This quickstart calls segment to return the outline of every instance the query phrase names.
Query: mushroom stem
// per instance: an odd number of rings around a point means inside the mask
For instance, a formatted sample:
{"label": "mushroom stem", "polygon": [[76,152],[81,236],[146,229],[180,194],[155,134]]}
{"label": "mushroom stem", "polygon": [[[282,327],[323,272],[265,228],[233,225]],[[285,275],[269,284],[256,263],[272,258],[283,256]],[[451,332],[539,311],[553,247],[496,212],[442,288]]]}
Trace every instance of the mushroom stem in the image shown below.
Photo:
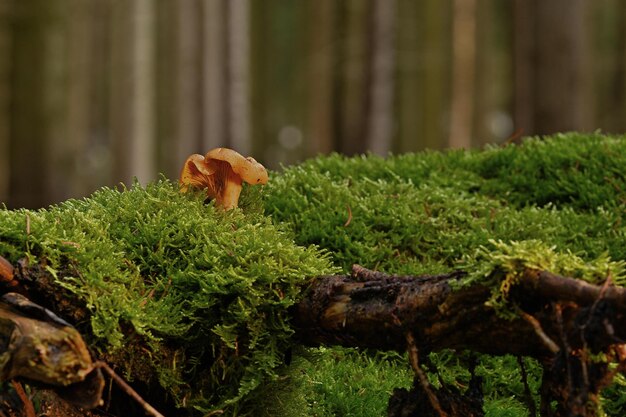
{"label": "mushroom stem", "polygon": [[[221,189],[217,190],[216,201],[216,205],[221,207],[226,210],[230,210],[237,207],[239,198],[242,188],[242,182],[241,177],[230,170],[225,168],[224,179]],[[220,161],[216,161],[223,165],[228,165]]]}

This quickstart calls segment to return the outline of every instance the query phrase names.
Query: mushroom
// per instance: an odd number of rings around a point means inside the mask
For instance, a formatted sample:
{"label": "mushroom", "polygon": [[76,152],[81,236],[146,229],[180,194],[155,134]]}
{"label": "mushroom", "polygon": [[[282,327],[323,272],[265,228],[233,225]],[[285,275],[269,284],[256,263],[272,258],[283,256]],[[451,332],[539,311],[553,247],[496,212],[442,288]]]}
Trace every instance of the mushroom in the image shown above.
{"label": "mushroom", "polygon": [[266,184],[268,180],[268,174],[264,167],[252,157],[244,157],[235,151],[227,148],[216,148],[209,151],[205,156],[194,154],[188,157],[184,164],[180,177],[181,191],[186,192],[190,186],[195,187],[206,187],[208,198],[216,198],[216,204],[227,210],[237,207],[243,180],[249,184]]}

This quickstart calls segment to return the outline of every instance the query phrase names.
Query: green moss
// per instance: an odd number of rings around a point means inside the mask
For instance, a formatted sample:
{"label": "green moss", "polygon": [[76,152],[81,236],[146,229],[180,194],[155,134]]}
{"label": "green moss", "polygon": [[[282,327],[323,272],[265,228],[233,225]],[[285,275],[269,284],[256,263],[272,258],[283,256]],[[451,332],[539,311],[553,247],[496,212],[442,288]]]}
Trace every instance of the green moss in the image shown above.
{"label": "green moss", "polygon": [[311,416],[326,417],[338,416],[347,417],[378,417],[386,414],[387,403],[394,388],[409,388],[412,383],[412,372],[407,365],[407,359],[397,353],[365,352],[354,349],[321,347],[316,349],[300,349],[292,365],[284,369],[280,379],[267,388],[262,395],[253,396],[255,416],[262,417],[287,416],[292,417],[307,417]]}
{"label": "green moss", "polygon": [[623,286],[626,282],[626,261],[612,261],[605,253],[591,260],[587,261],[569,251],[557,252],[555,247],[550,247],[540,240],[512,241],[507,243],[491,240],[489,246],[481,246],[473,253],[465,256],[467,263],[463,265],[463,270],[468,271],[468,277],[461,283],[462,287],[477,283],[486,284],[492,286],[492,297],[487,303],[502,314],[513,319],[516,315],[515,311],[510,309],[507,302],[509,290],[527,269],[548,271],[568,277],[584,280],[598,285],[603,283],[610,275],[612,283]]}
{"label": "green moss", "polygon": [[506,242],[536,240],[558,252],[570,252],[588,260],[607,255],[613,259],[626,259],[626,229],[622,221],[622,190],[626,190],[626,180],[620,175],[626,164],[626,140],[596,136],[560,135],[550,140],[529,139],[523,145],[477,151],[407,154],[384,159],[376,156],[348,158],[337,155],[319,158],[289,169],[271,182],[266,202],[267,212],[280,222],[291,224],[299,244],[315,244],[328,250],[337,264],[346,270],[356,261],[371,268],[400,273],[434,273],[458,267],[466,256],[474,256],[478,248],[489,246],[492,240]]}
{"label": "green moss", "polygon": [[[349,158],[338,155],[317,158],[287,169],[270,183],[266,197],[266,211],[278,222],[290,224],[300,245],[315,244],[329,251],[336,265],[347,271],[353,263],[392,273],[406,274],[439,273],[462,267],[470,273],[463,284],[481,283],[492,287],[492,305],[505,315],[513,313],[506,304],[507,286],[522,268],[535,267],[599,283],[610,273],[615,283],[625,285],[624,262],[626,258],[626,227],[622,219],[626,204],[626,138],[573,133],[525,140],[520,146],[492,147],[479,151],[424,152],[387,157],[363,156]],[[481,357],[480,369],[491,369],[486,390],[485,410],[488,416],[527,416],[527,410],[519,400],[519,389],[513,393],[506,387],[519,382],[517,366],[513,363],[498,364],[498,358]],[[467,378],[467,371],[436,358],[440,371],[453,380]],[[536,365],[529,370],[530,378],[538,381],[542,372]],[[615,408],[615,390],[612,386],[609,410]]]}
{"label": "green moss", "polygon": [[[144,356],[149,366],[156,368],[161,383],[180,405],[206,411],[213,408],[235,403],[265,379],[274,376],[274,368],[281,364],[293,332],[288,322],[287,310],[295,301],[301,288],[309,277],[333,272],[326,255],[312,247],[299,247],[294,244],[291,235],[260,214],[238,210],[224,212],[203,204],[201,195],[182,195],[169,181],[160,181],[145,188],[136,185],[127,190],[102,189],[86,200],[71,200],[46,210],[32,211],[0,211],[0,241],[9,249],[4,252],[14,262],[27,255],[32,263],[41,262],[55,275],[57,284],[66,289],[90,312],[89,341],[111,360],[129,368],[126,374],[133,375],[146,364],[124,363],[139,338],[152,349]],[[27,233],[26,218],[30,225]]]}
{"label": "green moss", "polygon": [[[623,285],[626,254],[626,226],[622,219],[626,203],[626,139],[595,134],[565,134],[544,139],[528,139],[520,146],[492,147],[479,151],[422,152],[388,157],[364,156],[349,158],[338,155],[317,158],[273,174],[268,186],[247,188],[242,196],[243,209],[225,213],[203,203],[203,193],[180,195],[177,187],[165,180],[146,186],[120,190],[104,189],[85,200],[71,200],[43,211],[0,210],[0,253],[14,262],[23,257],[42,265],[77,304],[89,311],[88,322],[76,323],[99,353],[137,379],[148,378],[153,368],[168,395],[190,414],[226,407],[229,415],[258,415],[268,404],[255,398],[273,399],[276,415],[305,410],[312,415],[365,415],[358,404],[381,414],[391,385],[406,383],[408,367],[341,349],[341,361],[331,360],[336,354],[329,350],[315,360],[299,358],[291,368],[280,367],[293,333],[288,320],[288,308],[293,305],[310,277],[346,270],[354,263],[396,274],[433,274],[463,267],[470,272],[464,285],[479,282],[493,287],[493,305],[506,313],[506,285],[522,267],[534,266],[598,283],[610,272],[615,282]],[[515,363],[482,358],[479,368],[486,383],[486,411],[489,416],[522,416],[527,413],[519,400],[519,379],[514,374]],[[449,381],[464,381],[467,375],[443,353],[435,361]],[[612,387],[604,410],[619,410],[620,388]],[[361,387],[355,391],[357,370],[363,368]],[[375,391],[375,379],[392,381]],[[138,345],[150,347],[144,356],[137,354]],[[296,389],[287,389],[284,382],[297,380]],[[531,379],[537,381],[538,367],[531,367]],[[372,402],[361,391],[376,393]],[[392,380],[391,375],[399,375],[403,382]]]}

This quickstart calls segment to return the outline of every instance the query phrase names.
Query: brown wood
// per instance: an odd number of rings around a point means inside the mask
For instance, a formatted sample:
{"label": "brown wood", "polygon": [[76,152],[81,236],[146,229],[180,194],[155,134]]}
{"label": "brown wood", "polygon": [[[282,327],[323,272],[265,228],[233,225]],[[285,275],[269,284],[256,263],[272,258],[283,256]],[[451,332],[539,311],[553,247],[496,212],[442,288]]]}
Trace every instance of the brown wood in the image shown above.
{"label": "brown wood", "polygon": [[[541,395],[543,400],[542,415],[559,417],[573,415],[595,417],[597,410],[588,404],[597,404],[600,390],[610,382],[613,376],[606,362],[594,362],[589,359],[590,354],[602,353],[624,366],[623,356],[619,354],[622,341],[626,338],[626,289],[612,286],[609,280],[601,286],[547,272],[528,269],[519,274],[517,283],[510,288],[509,295],[513,318],[500,314],[486,303],[491,298],[491,289],[480,285],[461,287],[459,281],[465,274],[461,272],[431,276],[394,276],[354,266],[352,276],[326,276],[315,281],[293,312],[300,342],[310,345],[337,345],[403,351],[423,354],[444,349],[468,350],[495,355],[509,354],[534,357],[544,365],[544,375]],[[405,415],[406,410],[417,410],[410,401],[420,401],[420,415],[439,416],[443,412],[450,416],[480,415],[480,407],[471,395],[452,395],[446,390],[438,392],[436,402],[427,394],[430,390],[416,384],[412,392],[400,391],[394,394],[393,409],[389,415]],[[545,405],[555,401],[559,404],[554,412]],[[432,404],[428,412],[423,410],[424,402]]]}

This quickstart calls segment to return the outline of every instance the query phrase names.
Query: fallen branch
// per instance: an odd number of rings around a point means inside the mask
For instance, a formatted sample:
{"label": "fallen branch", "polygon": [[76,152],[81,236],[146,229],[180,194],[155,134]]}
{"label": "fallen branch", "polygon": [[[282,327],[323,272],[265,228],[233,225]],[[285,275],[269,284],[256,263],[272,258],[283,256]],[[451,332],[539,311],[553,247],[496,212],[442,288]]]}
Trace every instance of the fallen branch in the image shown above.
{"label": "fallen branch", "polygon": [[[300,342],[310,345],[337,345],[403,351],[407,349],[407,334],[411,335],[408,345],[411,361],[415,363],[416,351],[424,354],[445,349],[469,350],[488,354],[526,356],[535,357],[545,367],[542,389],[542,416],[553,399],[559,404],[556,411],[548,415],[556,417],[567,416],[573,411],[584,417],[597,416],[596,410],[587,404],[597,404],[599,391],[609,383],[614,374],[606,362],[598,363],[592,361],[593,354],[603,353],[622,368],[624,359],[615,354],[626,339],[626,289],[609,285],[608,281],[601,286],[543,271],[528,269],[521,272],[517,281],[509,290],[508,301],[517,318],[502,315],[487,303],[491,296],[491,289],[480,285],[460,286],[457,281],[464,276],[463,272],[432,276],[395,276],[354,266],[352,276],[326,276],[314,281],[303,300],[295,307],[294,317]],[[443,409],[427,395],[438,416]],[[409,394],[399,392],[401,404]],[[393,404],[393,408],[404,409],[404,405]],[[421,389],[429,395],[428,386]]]}
{"label": "fallen branch", "polygon": [[[558,303],[563,311],[564,328],[573,350],[583,346],[579,323],[585,323],[601,295],[601,302],[609,305],[606,329],[594,329],[594,348],[602,349],[626,338],[626,288],[611,286],[606,288],[544,271],[527,270],[521,275],[518,284],[510,290],[510,303],[522,313],[517,319],[505,318],[486,303],[491,295],[489,287],[475,285],[452,289],[465,274],[460,271],[434,276],[395,276],[355,266],[351,276],[342,275],[321,277],[315,280],[293,313],[301,342],[310,345],[336,345],[404,351],[406,347],[405,335],[409,332],[414,333],[417,347],[420,351],[437,351],[443,349],[466,349],[489,354],[509,354],[539,358],[551,357],[561,348],[553,341],[561,339],[554,312],[541,306]],[[576,321],[577,314],[585,314],[585,321]],[[607,329],[613,329],[612,335]]]}

